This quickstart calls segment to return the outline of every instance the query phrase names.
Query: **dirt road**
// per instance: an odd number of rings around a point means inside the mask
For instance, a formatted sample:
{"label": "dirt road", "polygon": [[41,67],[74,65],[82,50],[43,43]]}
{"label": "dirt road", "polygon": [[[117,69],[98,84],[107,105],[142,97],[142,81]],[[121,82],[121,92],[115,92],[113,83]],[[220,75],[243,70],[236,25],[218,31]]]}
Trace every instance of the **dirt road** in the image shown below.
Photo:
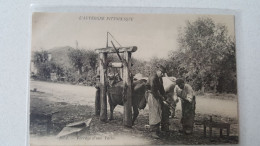
{"label": "dirt road", "polygon": [[[177,132],[180,128],[180,120],[181,116],[180,103],[177,105],[176,118],[170,119],[170,129],[174,131],[167,135],[161,135],[161,139],[152,139],[148,128],[147,130],[144,125],[148,125],[148,106],[145,110],[141,110],[136,122],[132,129],[128,129],[123,126],[123,106],[117,106],[114,113],[114,115],[116,120],[110,121],[107,123],[100,122],[99,118],[93,115],[94,109],[95,93],[96,89],[92,87],[64,84],[44,82],[35,81],[31,81],[30,90],[37,88],[37,92],[31,92],[30,99],[31,101],[30,110],[37,114],[31,114],[30,118],[30,144],[33,145],[92,145],[102,144],[119,145],[146,145],[150,144],[154,145],[175,144],[220,144],[237,143],[238,139],[237,108],[237,102],[233,100],[226,100],[214,99],[203,96],[197,96],[196,122],[194,128],[194,134],[190,136],[183,135]],[[207,137],[203,137],[203,126],[200,124],[202,120],[212,114],[217,115],[213,117],[216,120],[222,120],[232,124],[231,126],[230,137],[218,139],[219,129],[213,129],[213,135],[215,138],[211,142]],[[88,118],[92,118],[90,129],[81,132],[63,139],[56,138],[56,136],[67,124],[88,119]],[[43,114],[46,113],[53,113],[50,122],[52,125],[48,133],[46,123],[46,119],[40,119],[36,115]]]}
{"label": "dirt road", "polygon": [[71,104],[88,105],[94,103],[95,99],[95,93],[96,89],[93,87],[84,86],[65,84],[55,83],[45,82],[35,81],[31,81],[30,90],[32,90],[36,87],[37,91],[43,92],[54,95],[54,99],[49,99],[51,100],[60,102],[63,101]]}
{"label": "dirt road", "polygon": [[[37,88],[37,91],[48,93],[53,95],[51,99],[48,100],[55,101],[61,101],[66,102],[72,104],[85,105],[94,106],[95,98],[95,93],[96,89],[93,87],[74,85],[55,83],[45,82],[35,81],[31,81],[30,89],[33,90],[31,89]],[[228,100],[216,99],[206,98],[203,96],[197,96],[196,101],[197,104],[196,109],[196,113],[207,114],[212,114],[230,117],[233,118],[237,118],[237,101],[235,100]],[[122,112],[123,108],[118,106],[115,110]],[[180,101],[177,106],[177,110],[181,108]]]}

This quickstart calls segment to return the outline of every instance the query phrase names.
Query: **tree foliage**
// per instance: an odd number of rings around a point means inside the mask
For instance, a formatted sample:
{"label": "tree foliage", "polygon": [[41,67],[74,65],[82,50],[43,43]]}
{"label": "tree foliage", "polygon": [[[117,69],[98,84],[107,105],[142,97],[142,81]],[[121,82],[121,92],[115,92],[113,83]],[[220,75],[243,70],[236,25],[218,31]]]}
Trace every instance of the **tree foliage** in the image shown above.
{"label": "tree foliage", "polygon": [[46,80],[50,79],[51,75],[51,73],[56,73],[57,78],[59,79],[63,78],[64,81],[72,82],[73,83],[84,82],[87,84],[91,85],[92,83],[93,77],[95,76],[98,59],[98,54],[93,50],[87,50],[73,49],[66,55],[68,55],[71,66],[66,66],[66,67],[62,65],[57,63],[57,60],[48,57],[52,54],[46,51],[37,51],[33,53],[32,61],[37,69],[37,78],[42,80]]}
{"label": "tree foliage", "polygon": [[48,61],[48,52],[46,51],[37,51],[33,53],[33,57],[32,62],[37,66]]}
{"label": "tree foliage", "polygon": [[[228,35],[227,29],[225,25],[217,24],[210,18],[200,18],[193,22],[187,21],[186,26],[179,33],[179,40],[178,38],[179,46],[179,50],[171,53],[169,63],[172,63],[170,68],[177,71],[172,71],[172,74],[186,79],[186,81],[190,82],[196,90],[206,87],[210,90],[216,90],[217,84],[219,86],[220,76],[226,77],[228,74],[235,74],[235,48],[234,41],[232,41]],[[225,67],[227,62],[229,62],[229,67]],[[236,86],[231,86],[236,89]],[[230,68],[232,68],[232,73],[231,72]]]}
{"label": "tree foliage", "polygon": [[68,53],[68,54],[70,61],[73,67],[77,69],[80,75],[82,74],[82,71],[85,58],[83,57],[85,57],[84,54],[84,50],[76,49],[73,50]]}
{"label": "tree foliage", "polygon": [[86,51],[85,52],[85,56],[84,65],[89,66],[93,72],[94,70],[95,72],[96,68],[98,61],[98,54],[93,50],[88,50]]}
{"label": "tree foliage", "polygon": [[[97,65],[98,61],[98,54],[93,50],[75,49],[74,49],[68,53],[69,58],[72,66],[77,70],[79,75],[76,75],[72,73],[68,73],[69,76],[71,81],[80,82],[92,82],[93,78],[95,75]],[[74,77],[76,78],[73,78]]]}
{"label": "tree foliage", "polygon": [[132,58],[132,62],[133,66],[131,68],[132,74],[134,75],[139,73],[146,77],[149,76],[150,72],[149,68],[150,70],[150,67],[148,61],[145,61],[140,59]]}
{"label": "tree foliage", "polygon": [[58,77],[59,76],[63,76],[64,75],[64,71],[63,67],[51,60],[51,58],[49,58],[49,53],[46,51],[37,51],[33,53],[33,57],[32,61],[37,69],[37,75],[39,79],[45,80],[50,79],[50,74],[52,73],[56,73]]}

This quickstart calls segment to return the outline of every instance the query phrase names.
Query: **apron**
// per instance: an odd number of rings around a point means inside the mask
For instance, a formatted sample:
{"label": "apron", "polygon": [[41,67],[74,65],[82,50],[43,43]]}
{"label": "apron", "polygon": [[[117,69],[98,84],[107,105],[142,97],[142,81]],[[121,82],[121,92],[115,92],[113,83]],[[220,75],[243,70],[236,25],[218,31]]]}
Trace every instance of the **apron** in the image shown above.
{"label": "apron", "polygon": [[156,100],[156,99],[152,93],[151,91],[147,91],[146,94],[147,94],[146,96],[149,108],[149,125],[155,125],[161,122],[162,117],[162,113],[161,106],[158,100]]}

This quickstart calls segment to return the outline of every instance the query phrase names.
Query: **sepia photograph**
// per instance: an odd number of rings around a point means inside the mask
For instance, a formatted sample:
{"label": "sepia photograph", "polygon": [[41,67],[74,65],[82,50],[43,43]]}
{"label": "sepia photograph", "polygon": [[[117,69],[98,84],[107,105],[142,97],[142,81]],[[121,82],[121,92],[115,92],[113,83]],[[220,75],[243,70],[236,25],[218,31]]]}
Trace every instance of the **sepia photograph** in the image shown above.
{"label": "sepia photograph", "polygon": [[224,145],[239,144],[239,120],[236,54],[235,15],[205,14],[172,14],[116,13],[59,13],[35,12],[32,14],[30,75],[29,90],[29,142],[30,146],[83,145]]}

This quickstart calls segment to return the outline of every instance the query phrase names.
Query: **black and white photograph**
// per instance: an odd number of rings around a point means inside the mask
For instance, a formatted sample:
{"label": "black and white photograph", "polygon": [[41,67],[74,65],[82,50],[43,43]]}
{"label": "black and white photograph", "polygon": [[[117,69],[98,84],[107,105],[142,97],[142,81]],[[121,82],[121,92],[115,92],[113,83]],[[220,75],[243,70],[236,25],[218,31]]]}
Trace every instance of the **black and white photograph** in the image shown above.
{"label": "black and white photograph", "polygon": [[29,119],[29,142],[30,146],[79,145],[224,145],[239,144],[239,119],[237,78],[235,16],[228,14],[193,14],[109,13],[66,13],[32,12],[30,64],[29,95],[28,115]]}

